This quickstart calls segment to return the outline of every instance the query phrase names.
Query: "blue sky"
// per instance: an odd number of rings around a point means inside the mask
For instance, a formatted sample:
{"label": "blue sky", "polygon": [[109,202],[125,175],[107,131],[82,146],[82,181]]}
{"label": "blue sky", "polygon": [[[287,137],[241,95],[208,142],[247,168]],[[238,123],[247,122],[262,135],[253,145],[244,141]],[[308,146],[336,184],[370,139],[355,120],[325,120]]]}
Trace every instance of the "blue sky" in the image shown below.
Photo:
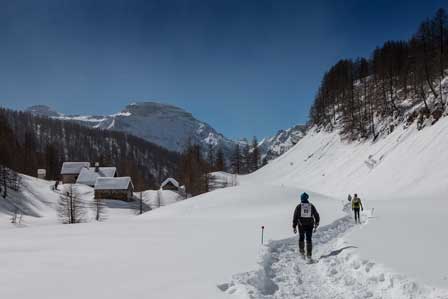
{"label": "blue sky", "polygon": [[369,55],[374,48],[389,39],[408,39],[424,19],[433,15],[438,7],[447,8],[447,1],[320,1],[284,1],[246,0],[196,1],[72,0],[8,1],[0,0],[0,106],[21,110],[33,104],[46,104],[63,113],[96,114],[108,114],[118,112],[127,104],[134,101],[153,100],[177,105],[191,112],[198,118],[209,123],[219,131],[232,138],[270,135],[283,128],[307,121],[309,109],[323,73],[339,59]]}

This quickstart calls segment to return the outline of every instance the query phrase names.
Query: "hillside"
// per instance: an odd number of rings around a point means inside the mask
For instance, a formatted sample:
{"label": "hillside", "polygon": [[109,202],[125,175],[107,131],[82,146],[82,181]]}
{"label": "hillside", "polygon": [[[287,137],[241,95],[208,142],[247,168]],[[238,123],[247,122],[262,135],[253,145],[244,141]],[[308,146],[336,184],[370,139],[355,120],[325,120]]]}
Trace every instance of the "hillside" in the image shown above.
{"label": "hillside", "polygon": [[404,198],[421,196],[438,197],[443,196],[448,190],[448,169],[442,165],[448,165],[448,157],[441,154],[448,145],[448,118],[443,118],[438,122],[419,131],[415,123],[410,126],[403,124],[388,135],[375,141],[353,142],[344,141],[337,130],[328,132],[314,128],[291,150],[250,176],[254,180],[280,185],[299,186],[325,194],[342,198],[346,197],[348,193],[362,192],[370,199]]}
{"label": "hillside", "polygon": [[16,111],[0,108],[0,137],[0,163],[27,175],[36,176],[38,168],[46,168],[48,179],[56,179],[60,172],[61,166],[64,161],[77,161],[98,162],[103,166],[115,166],[121,176],[132,176],[134,183],[138,188],[158,186],[166,177],[175,176],[178,167],[179,155],[154,144],[137,137],[120,132],[89,128],[78,124]]}
{"label": "hillside", "polygon": [[[0,289],[0,296],[55,298],[64,290],[69,298],[88,296],[115,298],[142,296],[149,293],[158,298],[248,298],[370,298],[448,298],[445,249],[448,244],[443,224],[447,216],[445,200],[447,171],[439,165],[448,165],[440,152],[448,143],[448,119],[443,119],[432,126],[417,131],[414,125],[407,129],[399,128],[385,138],[372,142],[343,142],[337,132],[326,132],[313,129],[289,151],[253,174],[238,177],[239,186],[216,190],[142,215],[113,218],[105,222],[75,225],[53,224],[42,226],[37,223],[24,228],[12,228],[3,220],[1,227],[6,228],[0,250],[5,253],[0,258],[4,273],[15,273],[12,262],[18,258],[12,249],[19,248],[28,255],[19,257],[25,268],[27,288],[16,288],[24,283],[24,277],[16,275],[5,275],[5,288]],[[314,238],[317,264],[307,265],[297,257],[297,238],[291,232],[292,212],[302,191],[307,189],[323,220]],[[357,192],[364,201],[363,225],[355,226],[348,210],[343,208],[347,194]],[[260,227],[265,225],[265,246],[260,246]],[[67,273],[63,276],[59,275],[62,263]],[[81,287],[69,285],[74,279]]]}
{"label": "hillside", "polygon": [[414,34],[407,40],[386,41],[382,46],[374,49],[369,57],[353,59],[341,59],[324,74],[312,106],[310,110],[310,123],[319,127],[329,129],[338,128],[338,132],[347,140],[375,139],[392,131],[397,123],[407,122],[411,123],[417,119],[420,126],[426,123],[435,123],[444,115],[448,114],[448,92],[446,79],[448,63],[448,17],[444,9],[440,8],[433,17],[422,22]]}

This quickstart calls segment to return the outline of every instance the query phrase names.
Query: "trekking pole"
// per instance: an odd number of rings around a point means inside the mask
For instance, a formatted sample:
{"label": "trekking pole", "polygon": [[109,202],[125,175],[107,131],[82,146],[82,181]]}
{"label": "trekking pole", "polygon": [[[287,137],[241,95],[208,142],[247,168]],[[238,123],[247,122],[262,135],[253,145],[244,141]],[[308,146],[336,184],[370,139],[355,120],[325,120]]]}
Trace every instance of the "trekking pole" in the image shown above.
{"label": "trekking pole", "polygon": [[263,246],[264,234],[264,226],[262,226],[261,229],[262,230],[261,233],[261,243]]}

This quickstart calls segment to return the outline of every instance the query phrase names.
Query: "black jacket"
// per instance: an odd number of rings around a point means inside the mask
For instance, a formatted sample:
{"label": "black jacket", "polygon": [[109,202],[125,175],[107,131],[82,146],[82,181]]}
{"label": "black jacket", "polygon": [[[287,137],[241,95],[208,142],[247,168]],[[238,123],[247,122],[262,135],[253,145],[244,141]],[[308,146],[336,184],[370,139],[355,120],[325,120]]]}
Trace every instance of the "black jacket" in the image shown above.
{"label": "black jacket", "polygon": [[294,228],[298,225],[305,226],[309,226],[313,227],[314,225],[318,226],[320,221],[320,217],[318,213],[316,208],[311,203],[311,217],[302,217],[301,212],[301,204],[299,204],[295,209],[293,219],[293,228]]}

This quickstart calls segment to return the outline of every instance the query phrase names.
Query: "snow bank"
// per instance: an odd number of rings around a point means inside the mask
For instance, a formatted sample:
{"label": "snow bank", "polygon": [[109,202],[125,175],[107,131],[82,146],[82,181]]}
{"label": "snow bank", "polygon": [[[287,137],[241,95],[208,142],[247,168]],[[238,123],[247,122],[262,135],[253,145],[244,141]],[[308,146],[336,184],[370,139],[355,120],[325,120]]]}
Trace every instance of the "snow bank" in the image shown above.
{"label": "snow bank", "polygon": [[[142,196],[145,203],[146,204],[152,209],[153,209],[166,206],[171,204],[176,203],[184,199],[182,196],[181,196],[176,192],[169,190],[148,190],[143,192]],[[140,194],[139,193],[135,193],[135,198],[139,198]]]}
{"label": "snow bank", "polygon": [[398,128],[391,134],[386,137],[375,142],[353,143],[349,144],[342,142],[337,132],[329,133],[312,131],[293,148],[285,154],[248,177],[250,180],[279,185],[299,186],[332,196],[346,198],[348,193],[361,193],[365,199],[371,200],[415,197],[422,197],[427,198],[444,196],[448,191],[448,156],[444,153],[448,147],[448,118],[443,118],[433,126],[425,128],[419,132],[414,126],[408,129]]}

